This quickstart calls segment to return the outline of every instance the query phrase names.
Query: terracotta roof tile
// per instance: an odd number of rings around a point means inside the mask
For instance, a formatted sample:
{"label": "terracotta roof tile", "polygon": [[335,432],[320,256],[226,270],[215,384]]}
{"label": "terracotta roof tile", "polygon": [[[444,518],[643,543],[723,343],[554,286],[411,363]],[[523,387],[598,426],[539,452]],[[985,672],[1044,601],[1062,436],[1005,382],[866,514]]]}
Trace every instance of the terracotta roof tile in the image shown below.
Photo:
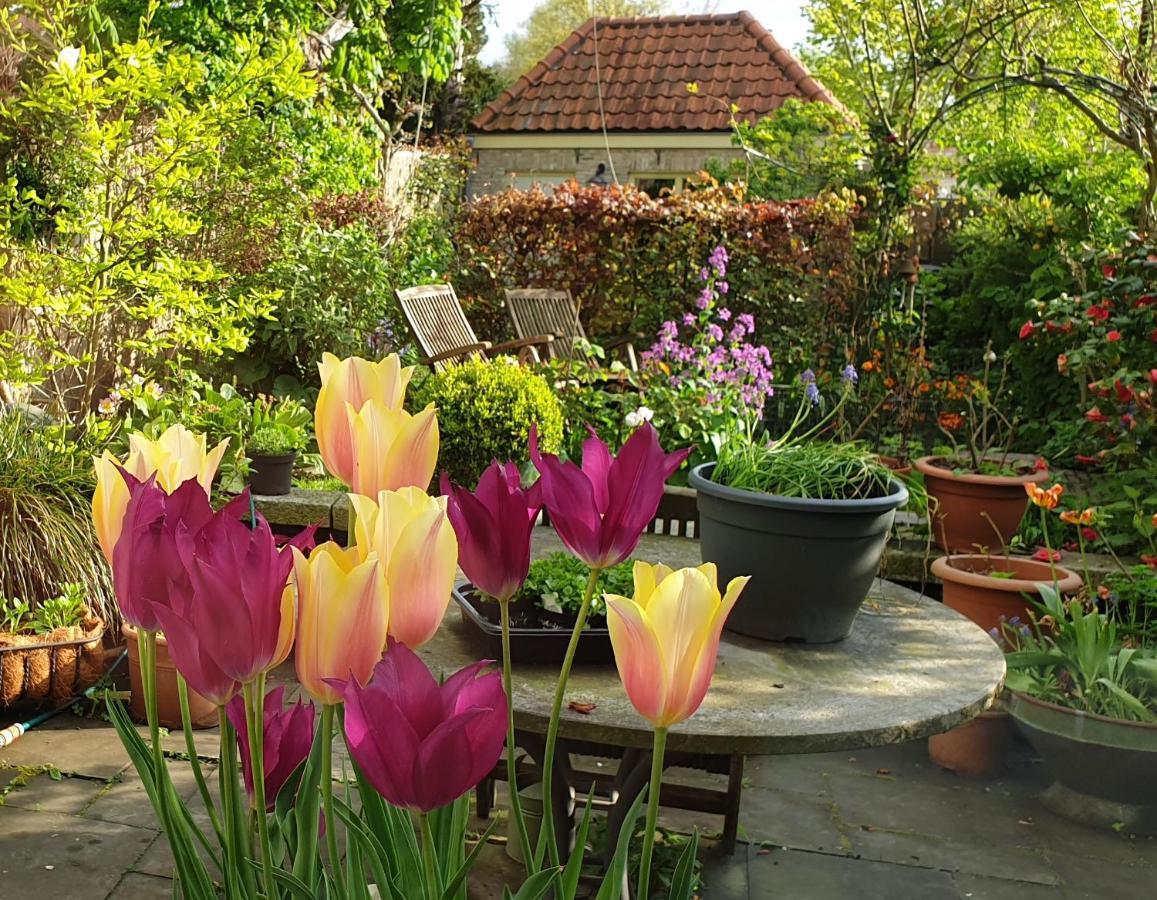
{"label": "terracotta roof tile", "polygon": [[[600,84],[608,131],[729,131],[729,104],[738,104],[740,119],[753,120],[766,115],[792,96],[839,105],[833,96],[809,74],[804,66],[746,11],[739,14],[590,19],[477,116],[472,124],[478,132],[556,132],[597,130],[600,126],[598,102]],[[688,93],[687,82],[699,84],[699,95]],[[597,82],[595,60],[596,45],[598,54]]]}

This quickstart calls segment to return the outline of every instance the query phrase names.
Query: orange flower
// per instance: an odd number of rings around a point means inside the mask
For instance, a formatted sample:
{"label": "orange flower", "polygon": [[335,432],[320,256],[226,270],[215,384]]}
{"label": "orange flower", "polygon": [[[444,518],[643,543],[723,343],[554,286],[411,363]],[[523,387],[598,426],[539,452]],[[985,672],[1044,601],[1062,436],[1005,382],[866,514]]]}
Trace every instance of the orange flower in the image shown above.
{"label": "orange flower", "polygon": [[864,362],[861,367],[861,370],[865,372],[871,372],[875,367],[873,362],[869,360]]}
{"label": "orange flower", "polygon": [[1096,512],[1095,508],[1087,508],[1081,511],[1071,510],[1061,511],[1059,515],[1061,521],[1070,524],[1085,526],[1095,524]]}
{"label": "orange flower", "polygon": [[947,431],[954,431],[959,429],[964,423],[964,418],[961,413],[949,412],[941,412],[938,417],[938,423],[940,427]]}
{"label": "orange flower", "polygon": [[1064,486],[1058,483],[1047,489],[1043,489],[1033,483],[1025,483],[1024,488],[1032,503],[1039,507],[1050,510],[1054,509],[1057,505],[1061,496],[1064,492]]}

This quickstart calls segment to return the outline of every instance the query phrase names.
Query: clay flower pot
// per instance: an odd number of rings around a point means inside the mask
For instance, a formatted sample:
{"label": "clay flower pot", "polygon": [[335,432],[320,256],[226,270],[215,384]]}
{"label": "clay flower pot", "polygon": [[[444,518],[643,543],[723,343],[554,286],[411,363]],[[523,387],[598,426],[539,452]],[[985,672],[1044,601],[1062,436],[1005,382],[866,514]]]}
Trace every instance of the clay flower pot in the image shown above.
{"label": "clay flower pot", "polygon": [[924,476],[926,490],[933,503],[933,533],[937,546],[950,552],[970,552],[984,548],[1004,549],[1017,531],[1028,503],[1024,487],[1025,483],[1042,483],[1050,477],[1047,469],[1014,476],[985,475],[968,472],[955,472],[947,460],[941,457],[926,456],[913,461],[915,468]]}
{"label": "clay flower pot", "polygon": [[[167,644],[163,636],[158,634],[156,641],[157,661],[157,691],[158,721],[161,726],[174,730],[182,728],[182,719],[177,684],[177,672],[167,650]],[[121,628],[127,643],[131,689],[130,712],[136,720],[143,723],[146,719],[139,654],[138,633],[134,627],[126,623]],[[188,695],[191,721],[194,728],[207,728],[218,724],[217,707],[208,700],[190,689]]]}
{"label": "clay flower pot", "polygon": [[1005,768],[1011,744],[1011,724],[1008,713],[1002,710],[989,709],[965,724],[952,729],[947,732],[929,737],[928,750],[931,761],[939,767],[960,775],[979,777],[993,777],[1000,774]]}
{"label": "clay flower pot", "polygon": [[[1058,588],[1062,594],[1075,594],[1084,583],[1079,575],[1059,565],[1052,567],[1047,563],[1021,557],[1009,557],[965,554],[938,558],[931,565],[931,573],[943,582],[944,590],[943,598],[946,605],[963,614],[987,631],[1000,627],[1001,619],[1009,620],[1016,616],[1027,622],[1030,607],[1026,597],[1039,599],[1039,584],[1052,583],[1054,569]],[[993,577],[992,571],[1011,573],[1011,577]]]}

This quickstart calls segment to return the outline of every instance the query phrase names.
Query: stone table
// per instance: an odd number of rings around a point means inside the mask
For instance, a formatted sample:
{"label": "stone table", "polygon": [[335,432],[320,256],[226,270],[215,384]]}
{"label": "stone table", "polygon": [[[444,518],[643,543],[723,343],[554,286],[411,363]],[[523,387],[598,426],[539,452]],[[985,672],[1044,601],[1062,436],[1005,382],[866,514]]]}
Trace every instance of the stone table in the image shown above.
{"label": "stone table", "polygon": [[[744,756],[805,753],[855,749],[903,742],[943,732],[974,717],[992,702],[1005,673],[1003,653],[982,629],[949,608],[900,586],[877,580],[847,640],[829,645],[775,644],[724,632],[711,689],[697,714],[669,731],[670,765],[682,765],[707,756],[730,761],[725,768],[698,766],[730,774],[732,804],[710,810],[726,814],[725,843],[732,837]],[[570,676],[559,737],[570,742],[568,750],[596,745],[624,752],[617,788],[629,807],[631,797],[622,784],[649,767],[650,727],[632,708],[613,665],[576,665]],[[518,665],[513,672],[515,719],[521,745],[535,755],[547,730],[559,665]],[[482,642],[453,608],[436,637],[420,651],[433,670],[450,672],[483,655]],[[636,556],[681,565],[697,562],[697,541],[647,534]],[[565,808],[570,789],[566,760],[559,759],[554,770],[563,773],[563,783],[554,785]],[[536,556],[557,540],[547,532],[536,536]],[[594,705],[586,715],[569,708],[571,702]]]}

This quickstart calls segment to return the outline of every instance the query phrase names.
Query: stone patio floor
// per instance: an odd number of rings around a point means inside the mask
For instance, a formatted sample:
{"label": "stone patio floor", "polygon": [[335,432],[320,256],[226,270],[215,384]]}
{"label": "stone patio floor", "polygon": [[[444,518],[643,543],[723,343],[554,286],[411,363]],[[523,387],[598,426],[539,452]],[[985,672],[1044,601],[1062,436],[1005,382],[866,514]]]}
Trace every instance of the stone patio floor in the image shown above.
{"label": "stone patio floor", "polygon": [[[1127,900],[1157,896],[1157,840],[1072,823],[1051,813],[1037,798],[1047,781],[1036,762],[1023,750],[1006,777],[990,781],[965,779],[941,771],[928,762],[923,742],[856,753],[755,758],[748,761],[739,848],[733,856],[721,857],[705,842],[702,896],[707,900],[858,900],[862,898],[894,900],[1036,900],[1040,898]],[[65,712],[0,752],[0,897],[4,900],[150,900],[171,897],[170,860],[141,783],[132,771],[111,725]],[[517,871],[497,845],[488,849],[471,897],[499,898],[502,873]],[[670,827],[710,834],[719,829],[719,818],[665,810],[662,821]],[[196,792],[186,767],[173,763],[178,790],[188,797]],[[215,742],[214,732],[202,732],[198,742],[208,757]],[[173,751],[184,748],[177,735],[172,735]]]}

